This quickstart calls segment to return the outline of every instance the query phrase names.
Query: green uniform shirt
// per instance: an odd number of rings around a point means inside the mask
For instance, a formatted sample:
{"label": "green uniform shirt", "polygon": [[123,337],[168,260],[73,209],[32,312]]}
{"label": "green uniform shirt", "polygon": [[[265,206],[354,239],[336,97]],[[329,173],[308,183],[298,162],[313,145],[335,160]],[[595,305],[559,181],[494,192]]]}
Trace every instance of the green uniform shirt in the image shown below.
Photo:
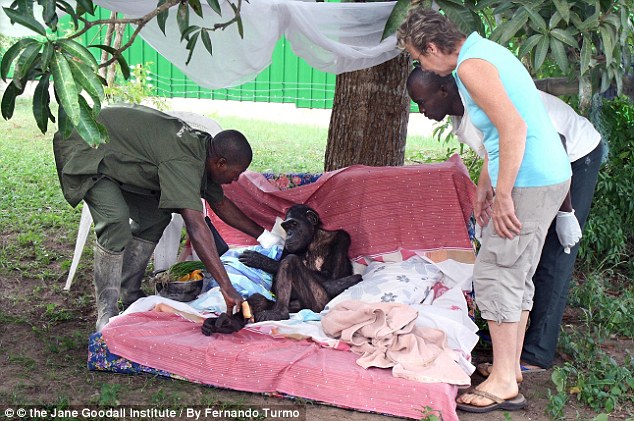
{"label": "green uniform shirt", "polygon": [[74,131],[69,139],[64,139],[59,132],[54,135],[53,144],[57,169],[64,196],[72,206],[76,206],[96,181],[105,176],[120,183],[122,189],[141,194],[159,195],[159,208],[168,210],[185,208],[202,211],[201,197],[212,203],[219,203],[224,197],[221,185],[207,178],[205,168],[208,134],[192,129],[180,120],[150,108],[138,105],[120,105],[104,108],[98,117],[108,130],[110,141],[96,149],[92,148]]}

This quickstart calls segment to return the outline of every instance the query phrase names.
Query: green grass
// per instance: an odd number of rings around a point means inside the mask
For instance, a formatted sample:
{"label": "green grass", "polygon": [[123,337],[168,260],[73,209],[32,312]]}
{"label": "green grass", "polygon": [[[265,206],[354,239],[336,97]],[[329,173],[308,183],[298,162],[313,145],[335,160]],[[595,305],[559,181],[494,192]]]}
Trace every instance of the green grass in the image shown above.
{"label": "green grass", "polygon": [[[254,158],[250,168],[252,171],[280,173],[289,172],[301,172],[318,173],[323,171],[324,159],[327,141],[328,129],[309,125],[297,125],[272,122],[268,121],[210,114],[209,116],[214,119],[225,129],[232,128],[243,132],[248,139],[254,150]],[[456,141],[443,144],[429,137],[413,136],[407,136],[405,157],[406,163],[420,161],[421,156],[431,156],[440,159],[445,156],[447,147],[454,148],[458,145]]]}
{"label": "green grass", "polygon": [[[34,123],[28,100],[20,100],[13,118],[8,121],[0,120],[0,251],[1,310],[0,328],[32,335],[32,347],[41,353],[23,355],[0,347],[0,360],[31,374],[41,372],[45,379],[67,379],[71,384],[56,383],[59,392],[54,399],[45,394],[34,394],[32,381],[21,377],[13,380],[13,389],[0,389],[0,400],[9,403],[57,404],[55,399],[76,399],[74,391],[90,388],[93,397],[82,403],[102,404],[156,402],[230,405],[236,398],[217,398],[214,391],[194,384],[138,376],[122,377],[100,376],[85,370],[85,339],[92,329],[94,305],[90,283],[82,269],[90,266],[90,247],[86,247],[77,278],[69,295],[61,290],[72,255],[81,209],[72,209],[62,196],[57,177],[52,149],[53,124],[46,135],[41,134]],[[571,288],[571,304],[582,309],[574,330],[564,333],[561,342],[562,349],[572,360],[556,369],[549,413],[554,418],[560,418],[573,396],[569,391],[572,386],[580,389],[575,398],[597,411],[609,412],[621,408],[620,415],[633,416],[634,367],[631,353],[618,361],[602,350],[617,338],[632,338],[634,318],[634,290],[631,281],[610,273],[585,274],[586,281],[578,284],[575,279]],[[322,172],[328,129],[239,118],[214,116],[223,128],[235,128],[244,132],[255,150],[251,170],[278,172]],[[456,144],[441,144],[435,140],[414,136],[407,139],[406,162],[443,158]],[[434,419],[434,413],[423,413],[423,419]],[[31,285],[29,292],[20,290],[20,285]],[[619,387],[605,387],[606,380]],[[33,364],[43,356],[41,367]]]}

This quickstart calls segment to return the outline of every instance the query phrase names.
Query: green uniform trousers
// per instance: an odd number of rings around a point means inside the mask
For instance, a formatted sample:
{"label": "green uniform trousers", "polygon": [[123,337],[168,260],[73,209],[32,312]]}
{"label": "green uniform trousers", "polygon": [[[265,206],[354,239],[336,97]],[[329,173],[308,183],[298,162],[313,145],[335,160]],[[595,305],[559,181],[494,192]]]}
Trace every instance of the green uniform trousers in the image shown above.
{"label": "green uniform trousers", "polygon": [[117,252],[122,251],[131,240],[133,236],[154,243],[158,243],[165,229],[171,220],[171,211],[159,208],[159,194],[132,192],[127,190],[118,182],[106,177],[101,177],[86,193],[84,200],[88,206],[92,216],[98,244],[110,251]]}

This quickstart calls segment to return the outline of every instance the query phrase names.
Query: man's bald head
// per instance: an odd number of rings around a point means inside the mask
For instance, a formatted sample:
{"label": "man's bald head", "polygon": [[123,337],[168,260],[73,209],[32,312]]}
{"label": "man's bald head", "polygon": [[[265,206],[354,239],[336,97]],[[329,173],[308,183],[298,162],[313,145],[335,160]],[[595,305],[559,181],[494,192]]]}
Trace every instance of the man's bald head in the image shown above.
{"label": "man's bald head", "polygon": [[463,104],[458,93],[457,86],[454,79],[451,75],[443,77],[432,72],[423,70],[418,65],[411,72],[407,80],[407,87],[408,93],[411,98],[419,107],[419,112],[423,114],[428,118],[439,121],[443,120],[446,115],[455,115],[462,116],[464,112]]}
{"label": "man's bald head", "polygon": [[245,136],[240,132],[236,130],[225,130],[220,132],[210,140],[207,156],[207,164],[206,166],[208,174],[214,181],[220,184],[228,184],[238,179],[239,175],[245,171],[251,163],[253,155],[251,147]]}

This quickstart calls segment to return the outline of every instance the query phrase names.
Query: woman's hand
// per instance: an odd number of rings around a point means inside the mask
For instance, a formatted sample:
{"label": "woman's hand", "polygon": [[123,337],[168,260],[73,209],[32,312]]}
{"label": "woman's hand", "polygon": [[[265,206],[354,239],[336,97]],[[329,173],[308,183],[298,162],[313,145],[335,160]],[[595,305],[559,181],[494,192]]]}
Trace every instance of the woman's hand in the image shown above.
{"label": "woman's hand", "polygon": [[479,182],[476,189],[476,198],[474,206],[474,215],[478,224],[482,227],[487,226],[492,216],[492,209],[494,201],[494,193],[489,180],[489,182]]}
{"label": "woman's hand", "polygon": [[503,195],[497,194],[494,201],[492,217],[496,233],[501,237],[511,239],[520,234],[522,225],[518,218],[515,216],[514,205],[511,195]]}
{"label": "woman's hand", "polygon": [[482,227],[487,226],[491,218],[494,198],[494,192],[488,172],[488,156],[486,155],[484,164],[481,171],[476,190],[476,194],[474,206],[474,215],[477,223]]}

